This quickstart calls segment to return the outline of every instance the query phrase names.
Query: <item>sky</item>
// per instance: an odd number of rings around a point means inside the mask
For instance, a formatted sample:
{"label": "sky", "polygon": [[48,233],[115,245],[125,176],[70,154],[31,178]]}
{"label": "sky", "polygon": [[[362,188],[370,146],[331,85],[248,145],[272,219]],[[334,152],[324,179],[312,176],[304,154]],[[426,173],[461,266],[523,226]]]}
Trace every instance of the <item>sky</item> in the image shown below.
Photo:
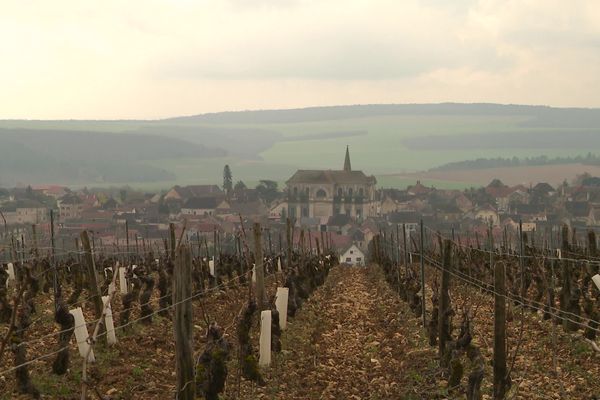
{"label": "sky", "polygon": [[230,110],[271,109],[344,104],[461,102],[489,102],[579,107],[600,107],[600,1],[556,0],[201,0],[2,0],[0,19],[0,119],[150,119]]}

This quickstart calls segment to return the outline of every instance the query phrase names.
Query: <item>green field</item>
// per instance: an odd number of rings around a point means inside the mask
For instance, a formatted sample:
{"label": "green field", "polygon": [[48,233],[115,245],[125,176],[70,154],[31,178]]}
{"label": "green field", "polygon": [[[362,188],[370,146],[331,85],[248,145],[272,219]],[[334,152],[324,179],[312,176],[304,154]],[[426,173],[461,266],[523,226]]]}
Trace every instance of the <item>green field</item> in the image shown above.
{"label": "green field", "polygon": [[[402,187],[414,182],[391,175],[424,170],[450,162],[476,158],[550,156],[572,156],[589,152],[591,145],[584,140],[574,140],[565,145],[561,141],[565,134],[595,132],[600,126],[600,111],[491,105],[479,108],[475,105],[455,105],[441,111],[433,105],[419,108],[415,105],[407,111],[398,106],[398,112],[380,112],[374,105],[365,112],[362,108],[343,107],[330,112],[327,108],[317,109],[318,116],[299,110],[287,110],[283,119],[278,111],[229,113],[155,121],[0,121],[0,129],[25,128],[39,130],[41,135],[47,130],[99,132],[116,134],[157,135],[223,150],[230,154],[225,157],[194,157],[186,156],[138,160],[133,162],[162,169],[177,176],[173,181],[123,182],[135,187],[156,189],[180,184],[221,182],[223,165],[230,164],[235,180],[241,180],[251,185],[262,179],[271,179],[282,183],[297,169],[325,168],[338,169],[342,167],[345,148],[349,144],[353,168],[377,176],[381,187]],[[471,182],[454,182],[438,181],[429,183],[438,187],[467,187]],[[437,148],[435,142],[449,137],[458,144],[447,148]],[[72,182],[76,184],[112,185],[111,181],[97,182]],[[525,146],[520,144],[520,137],[525,137]],[[144,145],[144,136],[140,136],[140,146]]]}

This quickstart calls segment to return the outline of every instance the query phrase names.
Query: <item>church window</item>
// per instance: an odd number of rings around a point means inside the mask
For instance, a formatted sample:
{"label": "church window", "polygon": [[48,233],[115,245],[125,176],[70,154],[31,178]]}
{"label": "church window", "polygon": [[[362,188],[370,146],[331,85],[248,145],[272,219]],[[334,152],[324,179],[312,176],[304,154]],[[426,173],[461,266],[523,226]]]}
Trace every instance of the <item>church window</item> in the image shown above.
{"label": "church window", "polygon": [[316,197],[319,198],[324,198],[326,197],[326,193],[323,189],[319,189],[316,193]]}

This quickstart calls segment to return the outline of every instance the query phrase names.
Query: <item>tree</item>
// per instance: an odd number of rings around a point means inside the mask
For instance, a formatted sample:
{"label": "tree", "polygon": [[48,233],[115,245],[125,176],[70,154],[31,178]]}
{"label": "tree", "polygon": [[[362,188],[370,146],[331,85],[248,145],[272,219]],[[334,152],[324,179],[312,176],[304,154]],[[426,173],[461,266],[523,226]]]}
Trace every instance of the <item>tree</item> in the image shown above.
{"label": "tree", "polygon": [[232,174],[229,165],[225,165],[223,172],[223,190],[225,190],[228,196],[229,196],[233,188]]}
{"label": "tree", "polygon": [[120,199],[123,204],[126,200],[127,198],[127,190],[125,189],[121,189],[119,192]]}
{"label": "tree", "polygon": [[234,189],[236,191],[241,191],[247,189],[247,187],[243,181],[240,180],[235,184]]}
{"label": "tree", "polygon": [[270,180],[260,180],[258,185],[256,187],[259,197],[263,200],[268,204],[269,204],[278,197],[279,193],[278,190],[278,186],[277,182]]}

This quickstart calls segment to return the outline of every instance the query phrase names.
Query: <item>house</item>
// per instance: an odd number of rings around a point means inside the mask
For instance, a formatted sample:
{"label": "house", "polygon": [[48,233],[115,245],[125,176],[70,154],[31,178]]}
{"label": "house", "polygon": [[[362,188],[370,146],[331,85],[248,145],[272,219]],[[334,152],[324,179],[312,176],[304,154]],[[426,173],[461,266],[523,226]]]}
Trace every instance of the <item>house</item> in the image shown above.
{"label": "house", "polygon": [[509,196],[516,190],[519,188],[512,188],[504,184],[498,179],[494,179],[489,185],[485,187],[485,192],[489,195],[494,198],[499,211],[507,211],[509,206],[510,198]]}
{"label": "house", "polygon": [[417,180],[416,184],[407,188],[407,193],[412,196],[423,196],[427,195],[433,191],[434,190],[433,188],[429,188],[421,184],[420,180]]}
{"label": "house", "polygon": [[377,214],[377,204],[375,200],[376,189],[375,191],[376,180],[374,176],[368,176],[361,171],[352,170],[350,159],[349,150],[347,147],[343,170],[298,170],[286,183],[288,207],[288,213],[289,218],[314,217],[328,217],[340,214],[345,214],[357,219],[361,219]]}
{"label": "house", "polygon": [[188,199],[195,198],[211,197],[222,196],[222,197],[226,194],[216,185],[198,185],[182,186],[176,185],[167,192],[164,197],[164,201],[177,200],[185,203]]}
{"label": "house", "polygon": [[287,202],[279,199],[274,201],[269,208],[269,219],[276,221],[284,220],[287,216],[287,210],[288,206]]}
{"label": "house", "polygon": [[462,192],[458,192],[456,196],[455,196],[453,200],[456,205],[462,212],[466,212],[469,210],[473,208],[473,204],[471,200],[463,193]]}
{"label": "house", "polygon": [[52,197],[55,199],[62,197],[68,193],[68,189],[66,187],[57,185],[40,185],[32,187],[32,191],[33,190],[42,194],[46,196]]}
{"label": "house", "polygon": [[216,197],[192,197],[185,202],[181,209],[181,214],[187,216],[200,216],[213,215],[218,207],[220,209],[229,208],[228,204],[221,204],[226,202],[224,201],[220,203]]}
{"label": "house", "polygon": [[534,204],[520,204],[514,206],[512,212],[517,215],[520,215],[523,220],[540,222],[540,221],[544,222],[547,221],[547,215],[545,206]]}
{"label": "house", "polygon": [[330,217],[327,223],[327,231],[334,232],[341,234],[346,234],[352,226],[352,221],[350,216],[346,214],[338,214]]}
{"label": "house", "polygon": [[347,265],[356,266],[365,266],[365,258],[364,253],[355,245],[357,244],[352,244],[351,246],[341,253],[340,262]]}
{"label": "house", "polygon": [[390,224],[397,225],[404,225],[407,233],[416,232],[420,223],[422,215],[414,211],[401,211],[387,215],[387,219]]}
{"label": "house", "polygon": [[[366,241],[367,236],[363,230],[359,228],[355,227],[354,227],[349,230],[348,234],[352,239],[354,244],[356,244],[363,252],[367,251],[368,241]],[[366,231],[370,231],[367,228]]]}
{"label": "house", "polygon": [[495,226],[499,226],[500,220],[498,213],[491,206],[487,205],[477,209],[472,212],[472,218],[486,223],[486,225],[491,223]]}
{"label": "house", "polygon": [[544,196],[551,196],[555,194],[556,190],[548,183],[544,182],[540,182],[533,187],[532,191],[537,194]]}
{"label": "house", "polygon": [[507,204],[505,199],[501,199],[502,203],[503,210],[507,210],[511,205],[520,204],[525,204],[529,203],[530,197],[529,193],[525,190],[518,188],[513,191],[508,195],[507,200]]}
{"label": "house", "polygon": [[591,208],[590,203],[586,201],[580,201],[576,202],[569,202],[565,203],[566,211],[570,214],[571,218],[571,222],[576,222],[588,224]]}
{"label": "house", "polygon": [[61,220],[69,220],[80,219],[81,217],[84,206],[83,200],[78,196],[74,194],[68,194],[58,199],[57,203],[59,208],[59,213]]}
{"label": "house", "polygon": [[242,202],[238,200],[236,201],[232,200],[230,203],[230,208],[227,214],[232,214],[237,216],[241,215],[246,218],[250,219],[254,221],[258,221],[262,217],[267,217],[269,213],[269,210],[266,204],[260,199],[245,202],[247,201]]}
{"label": "house", "polygon": [[26,224],[28,225],[45,223],[49,221],[49,211],[44,205],[34,200],[23,199],[25,200],[19,200],[15,202],[4,204],[0,209],[2,212],[4,219],[0,219],[1,223],[3,223],[5,219],[7,225],[13,225]]}
{"label": "house", "polygon": [[398,210],[398,204],[392,197],[388,195],[384,195],[384,196],[379,206],[378,213],[378,215],[385,215],[394,212]]}
{"label": "house", "polygon": [[457,222],[461,219],[462,215],[462,211],[454,204],[441,204],[436,207],[436,216],[439,221],[450,222]]}

